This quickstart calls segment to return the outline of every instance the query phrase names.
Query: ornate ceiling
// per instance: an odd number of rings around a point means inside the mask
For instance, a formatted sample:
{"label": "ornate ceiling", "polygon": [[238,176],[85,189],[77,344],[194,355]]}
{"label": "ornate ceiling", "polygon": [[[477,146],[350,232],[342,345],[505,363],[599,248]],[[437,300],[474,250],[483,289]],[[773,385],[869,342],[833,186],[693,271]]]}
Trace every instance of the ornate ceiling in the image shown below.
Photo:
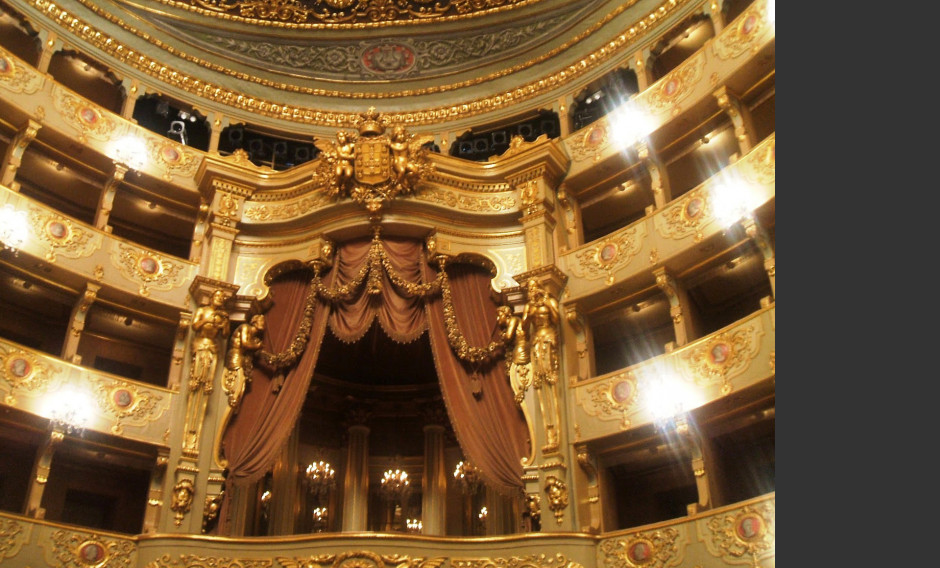
{"label": "ornate ceiling", "polygon": [[630,53],[640,50],[656,30],[699,6],[687,0],[67,0],[9,0],[43,25],[98,56],[120,76],[158,83],[160,88],[147,88],[189,100],[202,98],[234,118],[273,119],[315,126],[342,126],[370,106],[416,126],[454,122],[479,123],[482,114],[487,121],[559,104],[559,100],[626,61]]}

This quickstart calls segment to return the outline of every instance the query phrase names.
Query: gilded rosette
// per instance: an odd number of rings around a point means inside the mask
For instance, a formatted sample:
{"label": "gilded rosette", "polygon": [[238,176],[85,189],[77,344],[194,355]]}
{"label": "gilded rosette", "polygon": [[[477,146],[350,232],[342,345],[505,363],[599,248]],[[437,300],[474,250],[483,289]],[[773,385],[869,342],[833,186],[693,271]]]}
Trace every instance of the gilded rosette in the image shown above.
{"label": "gilded rosette", "polygon": [[614,280],[613,273],[630,263],[640,250],[646,236],[646,223],[638,223],[620,230],[603,240],[588,246],[580,248],[564,256],[568,262],[568,267],[576,277],[588,280],[594,280],[606,277],[606,282],[609,286]]}
{"label": "gilded rosette", "polygon": [[119,269],[122,276],[139,286],[139,293],[144,296],[148,296],[151,289],[168,291],[183,285],[187,274],[182,263],[175,260],[166,258],[151,251],[119,242],[115,242],[110,255],[113,266]]}
{"label": "gilded rosette", "polygon": [[52,376],[58,374],[62,369],[51,367],[32,353],[7,345],[0,344],[0,375],[9,386],[9,390],[4,399],[4,405],[13,406],[16,402],[15,393],[18,389],[28,391],[46,391],[50,385]]}
{"label": "gilded rosette", "polygon": [[594,159],[598,159],[600,155],[610,144],[611,140],[609,134],[609,121],[606,115],[593,123],[565,139],[566,146],[573,161],[581,161],[589,158]]}
{"label": "gilded rosette", "polygon": [[723,60],[733,59],[743,54],[753,47],[757,45],[764,34],[771,27],[767,17],[767,2],[754,2],[716,37],[712,43],[712,49],[717,58]]}
{"label": "gilded rosette", "polygon": [[775,557],[775,501],[768,501],[745,506],[740,509],[696,521],[698,537],[706,546],[707,551],[727,564],[740,565],[760,566],[761,561]]}
{"label": "gilded rosette", "polygon": [[667,109],[676,109],[678,104],[692,93],[696,84],[701,80],[706,63],[704,52],[698,51],[677,68],[669,73],[648,90],[644,92],[644,96],[639,99],[651,111],[659,113]]}
{"label": "gilded rosette", "polygon": [[699,235],[704,227],[714,219],[710,195],[706,188],[698,188],[687,193],[681,198],[667,207],[659,214],[653,216],[653,223],[658,234],[665,238],[677,240],[685,238],[691,235]]}
{"label": "gilded rosette", "polygon": [[0,86],[11,92],[19,94],[32,94],[39,91],[43,83],[43,76],[27,65],[20,65],[17,60],[7,51],[0,49]]}
{"label": "gilded rosette", "polygon": [[79,140],[84,143],[90,138],[104,142],[108,142],[112,139],[118,124],[111,112],[107,111],[62,87],[57,83],[53,83],[52,93],[54,106],[60,113],[65,122],[79,131]]}
{"label": "gilded rosette", "polygon": [[600,545],[600,551],[603,555],[605,568],[665,568],[681,565],[685,557],[685,551],[689,543],[688,529],[683,525],[651,531],[645,531],[602,541]]}
{"label": "gilded rosette", "polygon": [[121,435],[125,425],[141,427],[158,419],[168,410],[170,401],[148,389],[143,389],[132,383],[100,376],[92,375],[91,379],[95,396],[99,406],[105,414],[113,417],[114,423],[111,427],[111,432],[116,435]]}
{"label": "gilded rosette", "polygon": [[55,560],[54,565],[63,568],[94,568],[106,566],[110,568],[130,568],[136,565],[137,552],[135,544],[132,540],[106,538],[96,534],[79,533],[63,530],[57,530],[51,534],[51,548],[49,552]]}
{"label": "gilded rosette", "polygon": [[621,431],[628,429],[632,423],[628,416],[637,413],[641,410],[638,405],[638,389],[636,373],[632,370],[618,374],[606,380],[584,387],[589,396],[587,401],[578,400],[579,404],[589,416],[596,417],[602,420],[610,420],[619,419]]}
{"label": "gilded rosette", "polygon": [[190,178],[194,175],[202,160],[198,153],[186,149],[186,147],[168,140],[155,137],[148,137],[146,147],[153,164],[157,165],[164,170],[163,178],[168,181],[172,180],[173,175]]}
{"label": "gilded rosette", "polygon": [[691,377],[697,385],[704,387],[716,385],[721,385],[721,394],[726,395],[733,390],[731,379],[745,371],[759,352],[764,331],[760,319],[755,319],[748,325],[717,334],[706,341],[681,350],[674,359],[680,368],[684,368],[683,375]]}
{"label": "gilded rosette", "polygon": [[68,258],[76,259],[90,256],[101,247],[103,240],[103,235],[65,217],[45,210],[29,207],[29,221],[32,231],[47,248],[45,258],[50,262],[55,262],[59,253]]}

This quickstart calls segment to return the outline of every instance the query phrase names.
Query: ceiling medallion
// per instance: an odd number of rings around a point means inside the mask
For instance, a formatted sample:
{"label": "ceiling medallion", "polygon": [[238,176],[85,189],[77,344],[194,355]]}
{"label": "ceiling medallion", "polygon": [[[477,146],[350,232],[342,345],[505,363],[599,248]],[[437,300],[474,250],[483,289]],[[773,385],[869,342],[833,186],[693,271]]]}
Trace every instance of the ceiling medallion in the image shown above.
{"label": "ceiling medallion", "polygon": [[323,158],[313,176],[315,183],[325,184],[330,197],[348,197],[365,206],[372,213],[378,212],[386,202],[399,195],[413,192],[417,184],[433,171],[433,165],[428,158],[428,149],[425,144],[433,141],[433,136],[407,133],[402,125],[392,125],[390,136],[385,134],[389,121],[387,117],[376,112],[373,106],[368,111],[359,115],[355,122],[359,133],[338,131],[336,141],[316,140],[315,145],[321,150]]}

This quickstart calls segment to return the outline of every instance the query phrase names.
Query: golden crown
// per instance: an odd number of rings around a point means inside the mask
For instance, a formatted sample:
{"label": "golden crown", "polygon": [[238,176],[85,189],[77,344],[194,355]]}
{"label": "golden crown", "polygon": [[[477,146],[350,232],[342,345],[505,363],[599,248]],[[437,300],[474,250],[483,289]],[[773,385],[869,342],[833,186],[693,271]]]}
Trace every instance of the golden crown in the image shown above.
{"label": "golden crown", "polygon": [[385,125],[387,118],[378,114],[374,107],[370,107],[366,112],[360,114],[356,122],[358,129],[360,135],[379,135],[383,133],[385,129]]}

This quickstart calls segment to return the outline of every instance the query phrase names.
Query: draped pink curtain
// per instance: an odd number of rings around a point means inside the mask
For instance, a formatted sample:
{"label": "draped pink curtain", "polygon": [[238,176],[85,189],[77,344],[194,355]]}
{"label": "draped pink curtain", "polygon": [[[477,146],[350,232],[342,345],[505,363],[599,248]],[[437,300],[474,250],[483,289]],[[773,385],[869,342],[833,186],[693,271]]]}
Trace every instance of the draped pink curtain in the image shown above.
{"label": "draped pink curtain", "polygon": [[[235,414],[223,436],[222,449],[229,466],[225,485],[247,485],[258,480],[268,471],[281,448],[287,441],[305,400],[329,314],[328,305],[318,301],[306,347],[297,364],[286,375],[279,393],[274,391],[274,373],[259,363],[254,367],[251,384],[247,388],[239,412]],[[266,329],[263,339],[263,350],[278,354],[289,346],[303,317],[303,309],[309,288],[309,273],[296,272],[288,274],[272,283],[270,291],[273,304],[266,314]],[[228,534],[230,499],[224,499],[219,520],[220,534]]]}
{"label": "draped pink curtain", "polygon": [[[351,301],[335,304],[329,322],[331,330],[341,341],[352,343],[360,339],[369,329],[376,316],[382,328],[389,337],[400,343],[408,343],[420,337],[427,325],[421,297],[408,297],[397,290],[383,271],[382,284],[383,294],[370,297],[365,291],[367,284],[361,287],[356,296]],[[420,282],[421,275],[422,243],[414,241],[382,240],[383,248],[393,268],[405,282]],[[342,285],[353,280],[367,260],[372,241],[346,242],[339,250],[338,261],[333,271],[337,273],[337,285]]]}
{"label": "draped pink curtain", "polygon": [[[247,485],[260,479],[272,466],[281,447],[288,440],[306,398],[327,323],[340,340],[354,343],[366,333],[375,319],[392,339],[404,343],[415,340],[428,328],[434,360],[448,412],[464,453],[481,471],[487,483],[506,494],[522,488],[520,459],[527,454],[528,438],[524,417],[518,409],[501,358],[480,369],[469,369],[457,358],[448,344],[441,294],[425,299],[402,293],[383,272],[381,295],[368,295],[368,280],[351,299],[330,304],[318,299],[306,348],[296,365],[288,371],[279,393],[272,388],[275,378],[272,370],[257,364],[239,410],[223,436],[222,448],[228,463],[227,485]],[[489,294],[490,276],[477,269],[455,265],[448,268],[455,311],[461,332],[472,346],[483,347],[493,338],[496,307]],[[267,325],[263,350],[274,354],[287,350],[300,324],[310,284],[308,273],[298,272],[280,278],[271,284],[272,307],[266,314]],[[405,283],[431,282],[437,273],[425,263],[421,241],[385,239],[381,242],[390,265]],[[348,241],[337,249],[336,261],[323,283],[331,291],[354,280],[368,260],[371,240]],[[220,513],[220,534],[228,534],[230,500],[225,498]],[[482,378],[483,392],[479,400],[472,395],[470,375],[475,370]]]}
{"label": "draped pink curtain", "polygon": [[[502,359],[498,360],[483,368],[474,370],[457,358],[448,344],[442,297],[437,296],[426,303],[430,341],[438,373],[441,389],[451,421],[464,454],[479,469],[486,483],[504,494],[514,495],[523,488],[521,459],[528,455],[529,439],[524,417],[514,400],[514,396]],[[492,339],[496,324],[496,305],[490,297],[490,276],[473,266],[452,264],[447,268],[456,318],[461,332],[471,346],[484,347]],[[471,374],[475,371],[481,375],[482,393],[479,398],[474,397],[471,385]],[[425,279],[434,278],[431,268],[425,270]]]}

